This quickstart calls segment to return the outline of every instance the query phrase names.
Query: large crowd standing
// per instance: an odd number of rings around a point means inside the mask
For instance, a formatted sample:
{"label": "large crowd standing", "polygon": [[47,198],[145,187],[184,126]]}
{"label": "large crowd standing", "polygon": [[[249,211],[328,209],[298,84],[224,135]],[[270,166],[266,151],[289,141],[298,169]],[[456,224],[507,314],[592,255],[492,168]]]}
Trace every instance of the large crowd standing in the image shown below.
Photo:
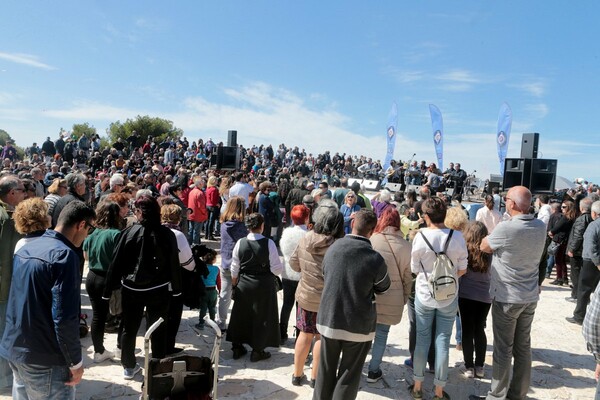
{"label": "large crowd standing", "polygon": [[[217,322],[230,342],[234,360],[245,356],[250,346],[252,363],[272,357],[267,348],[276,348],[296,336],[291,384],[313,386],[315,399],[355,399],[363,365],[370,352],[367,382],[376,382],[383,377],[381,366],[390,327],[399,323],[408,304],[410,358],[403,363],[414,370],[410,396],[421,399],[425,369],[434,371],[434,399],[446,399],[450,339],[455,323],[459,348],[463,351],[466,377],[483,378],[487,341],[485,326],[490,309],[494,326],[492,381],[487,399],[524,399],[530,386],[531,364],[530,332],[542,282],[556,269],[555,285],[573,285],[569,300],[576,307],[568,321],[580,325],[596,360],[600,360],[600,296],[592,296],[600,278],[600,190],[595,185],[581,186],[558,197],[533,196],[526,187],[512,187],[502,197],[497,189],[489,195],[471,222],[459,196],[468,176],[458,163],[442,172],[433,162],[395,161],[385,170],[370,158],[326,153],[314,155],[296,147],[240,146],[240,167],[232,171],[216,171],[210,160],[222,144],[201,140],[190,143],[185,138],[145,139],[134,132],[125,140],[119,139],[108,148],[100,148],[99,137],[61,138],[30,146],[23,161],[9,142],[2,148],[0,182],[0,340],[0,385],[16,398],[48,398],[72,395],[83,374],[79,334],[81,273],[87,260],[86,286],[93,312],[91,327],[95,363],[120,358],[125,379],[132,379],[142,368],[135,362],[135,340],[144,315],[149,325],[162,317],[166,322],[153,334],[152,357],[163,358],[181,353],[175,345],[183,308],[193,296],[200,315],[194,329],[203,330],[205,317]],[[385,179],[407,188],[393,193],[385,189],[369,197],[356,178]],[[201,270],[201,287],[190,289],[183,275]],[[117,332],[118,348],[113,351],[104,348],[104,333]],[[221,263],[215,266],[216,253],[200,244],[204,242],[219,242]],[[438,284],[440,264],[449,268],[443,289]],[[312,353],[312,368],[307,378],[305,362]],[[277,291],[283,290],[283,304],[279,311]],[[450,187],[455,196],[445,195]],[[420,185],[418,192],[408,185]]]}

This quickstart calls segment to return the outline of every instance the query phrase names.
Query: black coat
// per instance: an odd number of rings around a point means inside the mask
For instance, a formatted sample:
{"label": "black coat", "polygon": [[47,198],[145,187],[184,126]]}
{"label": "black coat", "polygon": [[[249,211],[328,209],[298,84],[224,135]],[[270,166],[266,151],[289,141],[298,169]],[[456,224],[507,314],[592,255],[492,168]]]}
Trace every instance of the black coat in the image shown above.
{"label": "black coat", "polygon": [[168,227],[160,225],[149,227],[136,223],[122,232],[114,252],[113,259],[108,269],[105,288],[103,297],[110,298],[111,292],[119,287],[121,280],[125,286],[135,289],[150,289],[170,282],[174,296],[181,293],[181,269],[178,256],[178,249],[176,237]]}
{"label": "black coat", "polygon": [[579,216],[574,222],[569,235],[567,248],[567,252],[572,252],[574,257],[581,257],[583,248],[583,236],[585,231],[587,227],[593,220],[591,216],[591,213],[587,212]]}

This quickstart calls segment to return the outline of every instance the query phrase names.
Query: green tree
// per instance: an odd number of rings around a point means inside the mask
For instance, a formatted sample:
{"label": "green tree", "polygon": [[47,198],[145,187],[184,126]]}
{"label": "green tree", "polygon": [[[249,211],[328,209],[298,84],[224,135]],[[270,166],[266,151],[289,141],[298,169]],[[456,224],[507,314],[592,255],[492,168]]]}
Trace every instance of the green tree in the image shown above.
{"label": "green tree", "polygon": [[5,130],[1,129],[0,130],[0,146],[4,146],[6,143],[6,141],[10,141],[10,142],[14,143],[14,141],[9,134]]}
{"label": "green tree", "polygon": [[14,140],[6,130],[0,129],[0,147],[6,146],[5,145],[8,140],[12,143],[13,147],[15,147],[17,151],[17,154],[18,158],[22,160],[24,157],[24,149],[16,145]]}
{"label": "green tree", "polygon": [[72,128],[72,138],[74,135],[75,139],[81,138],[80,137],[85,134],[87,137],[91,139],[97,132],[95,127],[86,122],[87,123],[78,124],[74,124]]}
{"label": "green tree", "polygon": [[123,124],[119,121],[111,123],[108,132],[110,143],[114,143],[119,138],[125,139],[131,135],[133,131],[140,135],[144,143],[150,135],[156,142],[160,142],[164,140],[168,137],[174,138],[178,138],[183,135],[183,131],[175,127],[172,121],[156,117],[142,116],[138,116],[134,119],[127,119]]}

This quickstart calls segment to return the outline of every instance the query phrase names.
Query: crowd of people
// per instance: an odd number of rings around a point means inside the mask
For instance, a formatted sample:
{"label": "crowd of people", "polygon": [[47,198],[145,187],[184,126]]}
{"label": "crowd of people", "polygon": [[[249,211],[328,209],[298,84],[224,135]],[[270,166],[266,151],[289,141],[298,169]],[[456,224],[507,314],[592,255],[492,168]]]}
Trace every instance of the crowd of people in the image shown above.
{"label": "crowd of people", "polygon": [[[493,356],[491,388],[485,399],[524,399],[529,389],[531,370],[530,332],[542,282],[556,269],[555,285],[568,285],[570,272],[574,313],[567,321],[581,325],[592,352],[600,361],[600,296],[591,297],[600,279],[600,190],[593,184],[554,198],[541,194],[534,199],[527,187],[511,187],[503,197],[495,189],[472,221],[461,203],[461,189],[468,175],[456,163],[442,173],[433,163],[395,162],[385,171],[369,158],[326,153],[315,156],[296,147],[240,146],[240,167],[233,171],[214,170],[209,160],[222,144],[211,140],[188,143],[186,138],[144,139],[136,133],[101,150],[98,136],[50,140],[26,149],[27,159],[22,160],[9,142],[3,149],[0,182],[0,386],[18,398],[71,397],[84,372],[79,341],[80,285],[87,260],[86,288],[93,311],[91,330],[95,363],[120,358],[124,379],[133,379],[141,370],[135,359],[135,341],[144,316],[148,326],[162,317],[166,322],[153,334],[152,357],[161,358],[180,354],[176,339],[184,306],[182,274],[206,264],[197,330],[203,330],[205,317],[214,320],[225,333],[236,361],[250,352],[251,363],[271,358],[268,348],[277,348],[295,335],[292,384],[314,386],[314,399],[355,399],[362,369],[369,354],[367,382],[377,382],[384,376],[381,367],[391,325],[399,324],[407,304],[410,357],[403,363],[413,371],[412,398],[422,399],[425,367],[434,372],[434,399],[449,399],[444,389],[448,376],[448,354],[454,325],[468,378],[483,378],[486,347],[485,323],[491,309],[493,325]],[[382,191],[369,196],[357,181],[349,185],[349,177],[375,177],[422,187],[418,190]],[[215,265],[216,253],[209,251],[199,260],[191,249],[204,241],[220,247],[220,265]],[[104,334],[115,330],[118,336],[115,352],[104,348]],[[310,379],[303,371],[312,353]],[[277,291],[283,290],[283,303],[279,311]],[[455,196],[446,195],[447,187],[454,187]]]}

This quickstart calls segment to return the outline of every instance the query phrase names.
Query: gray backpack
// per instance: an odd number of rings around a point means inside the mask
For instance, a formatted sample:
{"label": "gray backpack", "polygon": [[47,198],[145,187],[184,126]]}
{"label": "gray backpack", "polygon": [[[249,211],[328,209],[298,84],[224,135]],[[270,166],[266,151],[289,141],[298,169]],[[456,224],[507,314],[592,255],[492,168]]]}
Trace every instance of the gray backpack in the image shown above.
{"label": "gray backpack", "polygon": [[455,269],[451,260],[446,254],[449,243],[453,234],[453,230],[451,229],[441,252],[436,252],[430,243],[422,232],[419,232],[427,245],[435,254],[436,258],[433,264],[433,271],[429,277],[420,263],[428,283],[428,287],[432,298],[438,301],[442,301],[452,299],[456,296],[458,287]]}

